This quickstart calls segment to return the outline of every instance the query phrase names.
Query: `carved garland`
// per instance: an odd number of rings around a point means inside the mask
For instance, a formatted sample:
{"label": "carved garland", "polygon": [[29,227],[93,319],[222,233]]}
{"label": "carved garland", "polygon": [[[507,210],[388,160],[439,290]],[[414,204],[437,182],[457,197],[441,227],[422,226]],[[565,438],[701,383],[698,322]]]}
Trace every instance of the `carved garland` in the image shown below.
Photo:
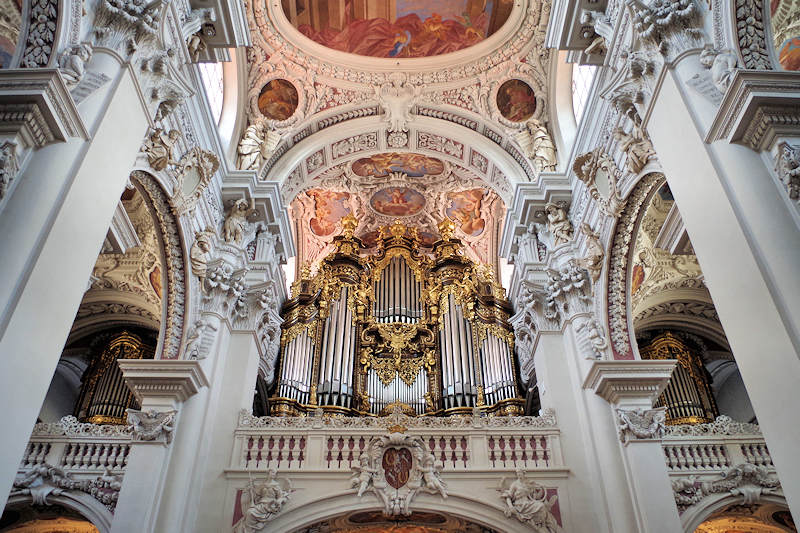
{"label": "carved garland", "polygon": [[639,182],[631,193],[626,202],[619,220],[610,253],[608,291],[608,304],[609,330],[615,359],[633,359],[633,354],[631,346],[631,337],[628,326],[628,265],[640,216],[652,194],[666,181],[662,173],[652,173],[647,175]]}
{"label": "carved garland", "polygon": [[34,0],[31,4],[29,22],[25,43],[25,48],[20,62],[22,67],[33,68],[46,67],[49,63],[55,47],[55,39],[59,15],[58,0]]}
{"label": "carved garland", "polygon": [[772,70],[773,66],[769,56],[769,49],[765,31],[764,4],[763,0],[735,0],[735,6],[736,28],[738,45],[744,68],[760,70]]}
{"label": "carved garland", "polygon": [[164,246],[167,287],[166,292],[167,303],[164,324],[165,332],[162,351],[155,357],[163,359],[177,359],[183,333],[185,312],[185,293],[186,281],[184,252],[178,227],[178,223],[173,214],[172,208],[165,193],[154,177],[144,171],[134,171],[130,176],[141,188],[145,194],[143,194],[156,217]]}

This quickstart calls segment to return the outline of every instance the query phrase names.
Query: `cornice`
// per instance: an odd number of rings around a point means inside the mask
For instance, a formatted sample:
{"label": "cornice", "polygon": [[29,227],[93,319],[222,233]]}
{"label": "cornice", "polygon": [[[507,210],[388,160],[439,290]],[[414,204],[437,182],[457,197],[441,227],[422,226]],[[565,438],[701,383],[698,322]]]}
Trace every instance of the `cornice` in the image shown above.
{"label": "cornice", "polygon": [[667,385],[676,364],[676,360],[598,360],[593,363],[583,383],[583,388],[592,390],[613,405],[640,404],[646,401],[654,402]]}
{"label": "cornice", "polygon": [[778,136],[794,136],[800,134],[800,107],[797,103],[800,99],[800,72],[752,70],[737,70],[729,88],[725,95],[705,140],[708,144],[723,139],[731,143],[743,144],[757,151],[769,150]]}
{"label": "cornice", "polygon": [[197,360],[167,360],[137,359],[127,360],[119,359],[118,363],[126,383],[140,404],[146,399],[161,399],[176,402],[183,402],[195,394],[203,387],[208,386],[209,382]]}
{"label": "cornice", "polygon": [[0,133],[19,135],[27,145],[38,148],[73,137],[88,139],[89,135],[82,121],[78,110],[58,69],[0,69]]}

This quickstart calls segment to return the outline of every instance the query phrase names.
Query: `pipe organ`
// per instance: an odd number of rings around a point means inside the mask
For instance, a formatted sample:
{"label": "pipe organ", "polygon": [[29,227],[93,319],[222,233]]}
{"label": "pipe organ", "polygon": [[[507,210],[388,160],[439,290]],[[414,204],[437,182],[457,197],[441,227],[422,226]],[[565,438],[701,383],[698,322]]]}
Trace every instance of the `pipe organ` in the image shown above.
{"label": "pipe organ", "polygon": [[132,393],[125,383],[122,372],[117,364],[117,359],[134,359],[153,358],[155,348],[146,344],[140,337],[127,331],[122,331],[110,337],[99,356],[95,358],[85,374],[78,404],[78,418],[84,421],[99,424],[126,424],[126,409],[138,406]]}
{"label": "pipe organ", "polygon": [[322,260],[314,277],[306,267],[292,288],[292,298],[284,305],[278,385],[270,403],[273,415],[297,415],[319,408],[331,413],[381,415],[397,404],[408,414],[435,415],[470,413],[477,407],[491,414],[522,414],[523,401],[517,393],[513,332],[508,322],[511,309],[490,268],[466,259],[461,242],[453,237],[455,225],[447,219],[439,227],[441,236],[429,254],[423,252],[417,229],[397,222],[380,230],[374,253],[367,255],[361,241],[354,236],[358,221],[350,215],[342,220],[343,233],[334,239],[335,251]]}
{"label": "pipe organ", "polygon": [[656,337],[645,347],[639,349],[643,359],[675,359],[678,363],[667,386],[655,406],[666,407],[666,424],[690,424],[711,422],[716,419],[718,413],[707,374],[699,355],[691,351],[687,345],[669,331]]}

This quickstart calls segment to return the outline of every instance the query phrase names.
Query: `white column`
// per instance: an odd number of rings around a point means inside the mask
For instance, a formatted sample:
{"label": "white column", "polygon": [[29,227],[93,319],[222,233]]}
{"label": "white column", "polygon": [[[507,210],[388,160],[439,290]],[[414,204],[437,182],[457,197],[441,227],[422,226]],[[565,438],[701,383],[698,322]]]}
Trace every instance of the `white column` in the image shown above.
{"label": "white column", "polygon": [[[800,260],[800,234],[789,210],[790,206],[758,153],[746,147],[718,141],[710,145],[704,144],[705,132],[715,118],[715,109],[679,80],[689,72],[668,71],[655,99],[647,128],[683,219],[775,465],[788,503],[795,513],[800,509],[800,463],[797,459],[796,443],[800,441],[800,425],[789,422],[796,419],[800,401],[796,392],[800,377],[800,277],[796,274]],[[692,57],[682,62],[681,69],[687,70],[696,59]]]}
{"label": "white column", "polygon": [[654,416],[661,424],[646,423],[636,435],[618,422],[620,429],[618,442],[621,441],[624,469],[629,495],[633,502],[635,514],[635,530],[644,533],[670,533],[683,531],[671,486],[661,443],[664,429],[664,411],[652,410],[652,403],[666,386],[675,365],[675,360],[660,361],[596,361],[588,373],[584,386],[609,402],[616,412],[633,418]]}
{"label": "white column", "polygon": [[[129,421],[134,427],[134,437],[129,454],[122,486],[112,522],[112,531],[121,533],[133,531],[142,532],[169,531],[158,527],[157,520],[163,505],[162,496],[169,477],[171,456],[177,447],[190,445],[184,441],[173,442],[176,429],[190,422],[181,419],[182,404],[208,384],[205,374],[197,361],[146,360],[118,360],[126,382],[140,403],[140,412],[129,412]],[[143,425],[141,419],[147,420]]]}
{"label": "white column", "polygon": [[0,303],[0,405],[15,406],[1,411],[0,422],[4,430],[0,436],[0,508],[5,504],[25,446],[42,404],[101,246],[148,123],[129,67],[122,67],[111,55],[96,52],[89,68],[106,74],[111,80],[81,105],[82,118],[89,126],[91,141],[75,140],[47,146],[33,153],[0,213]]}
{"label": "white column", "polygon": [[589,391],[582,389],[585,368],[588,363],[576,348],[571,324],[567,324],[563,332],[542,332],[536,347],[534,362],[542,407],[555,409],[564,459],[570,470],[568,486],[573,526],[579,528],[574,531],[620,533],[639,531],[635,526],[633,505],[626,481],[620,474],[623,470],[613,417],[606,402]]}

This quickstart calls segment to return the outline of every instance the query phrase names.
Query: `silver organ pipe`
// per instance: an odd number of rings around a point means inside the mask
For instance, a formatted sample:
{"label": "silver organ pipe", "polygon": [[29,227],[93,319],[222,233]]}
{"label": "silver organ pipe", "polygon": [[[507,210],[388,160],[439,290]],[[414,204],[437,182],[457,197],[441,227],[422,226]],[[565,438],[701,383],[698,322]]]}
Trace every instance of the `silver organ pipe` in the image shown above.
{"label": "silver organ pipe", "polygon": [[284,317],[280,375],[275,396],[269,402],[274,415],[304,414],[318,406],[330,412],[381,415],[397,404],[419,415],[465,413],[477,406],[492,414],[518,414],[523,400],[517,398],[512,357],[513,342],[507,320],[512,310],[488,272],[464,257],[461,242],[452,238],[452,228],[445,223],[442,236],[429,256],[423,253],[416,233],[397,222],[379,233],[380,245],[373,256],[364,256],[360,241],[353,234],[358,222],[350,216],[342,220],[343,233],[333,239],[336,250],[320,262],[315,277],[305,270],[293,288],[293,296],[284,307]]}

